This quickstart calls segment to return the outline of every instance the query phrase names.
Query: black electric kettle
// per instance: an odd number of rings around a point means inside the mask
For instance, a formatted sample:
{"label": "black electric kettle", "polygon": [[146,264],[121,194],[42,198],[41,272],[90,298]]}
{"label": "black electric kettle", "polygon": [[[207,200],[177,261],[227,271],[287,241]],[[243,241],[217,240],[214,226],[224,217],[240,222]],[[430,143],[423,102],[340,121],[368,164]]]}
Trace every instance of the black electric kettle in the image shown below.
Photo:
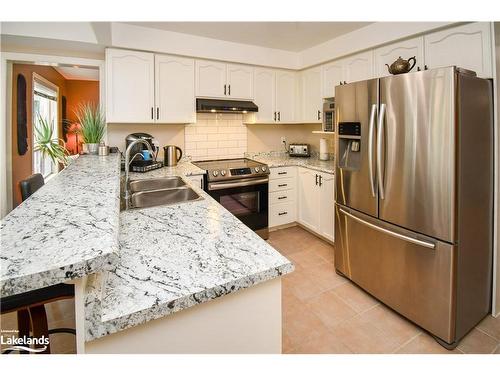
{"label": "black electric kettle", "polygon": [[174,145],[167,145],[163,147],[164,151],[164,166],[176,166],[178,162],[182,157],[182,149]]}

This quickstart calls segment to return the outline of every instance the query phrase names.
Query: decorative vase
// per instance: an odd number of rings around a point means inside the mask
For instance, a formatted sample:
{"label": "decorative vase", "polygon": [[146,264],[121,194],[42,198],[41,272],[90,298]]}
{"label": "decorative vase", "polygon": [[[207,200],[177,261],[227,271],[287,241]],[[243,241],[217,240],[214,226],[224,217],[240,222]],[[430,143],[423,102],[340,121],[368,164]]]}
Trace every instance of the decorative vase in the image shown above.
{"label": "decorative vase", "polygon": [[89,154],[94,155],[98,155],[99,143],[89,143],[87,144],[86,144],[88,151]]}

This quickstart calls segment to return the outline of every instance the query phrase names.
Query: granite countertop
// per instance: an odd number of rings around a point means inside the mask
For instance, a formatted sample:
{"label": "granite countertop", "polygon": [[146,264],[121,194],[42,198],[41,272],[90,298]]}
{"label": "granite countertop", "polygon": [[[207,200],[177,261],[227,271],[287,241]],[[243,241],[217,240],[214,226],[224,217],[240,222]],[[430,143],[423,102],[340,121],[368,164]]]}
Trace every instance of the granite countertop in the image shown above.
{"label": "granite countertop", "polygon": [[[87,284],[85,306],[86,342],[91,340],[171,314],[181,310],[280,276],[293,271],[293,264],[204,192],[186,179],[187,183],[205,199],[186,203],[120,212],[119,258],[115,270],[90,276]],[[193,174],[195,170],[186,162],[176,168],[163,168],[154,172],[134,175],[133,179],[163,176]]]}
{"label": "granite countertop", "polygon": [[52,285],[104,270],[112,268],[117,256],[118,248],[120,173],[120,157],[114,154],[105,157],[95,156],[82,156],[77,159],[24,202],[8,214],[0,223],[0,293],[3,297]]}
{"label": "granite countertop", "polygon": [[253,160],[267,164],[271,168],[275,167],[294,166],[298,166],[307,168],[326,173],[335,174],[335,164],[332,155],[331,160],[325,161],[319,160],[318,156],[315,152],[311,157],[291,157],[285,152],[275,151],[273,152],[246,153],[245,156]]}

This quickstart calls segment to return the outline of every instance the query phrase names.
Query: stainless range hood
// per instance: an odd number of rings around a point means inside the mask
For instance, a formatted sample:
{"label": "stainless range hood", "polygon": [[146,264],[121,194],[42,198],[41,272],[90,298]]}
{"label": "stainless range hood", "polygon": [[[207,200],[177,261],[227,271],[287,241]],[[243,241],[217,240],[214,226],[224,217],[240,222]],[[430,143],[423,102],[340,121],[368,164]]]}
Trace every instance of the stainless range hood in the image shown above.
{"label": "stainless range hood", "polygon": [[251,101],[227,100],[215,99],[196,99],[196,111],[199,113],[237,113],[258,112],[258,107]]}

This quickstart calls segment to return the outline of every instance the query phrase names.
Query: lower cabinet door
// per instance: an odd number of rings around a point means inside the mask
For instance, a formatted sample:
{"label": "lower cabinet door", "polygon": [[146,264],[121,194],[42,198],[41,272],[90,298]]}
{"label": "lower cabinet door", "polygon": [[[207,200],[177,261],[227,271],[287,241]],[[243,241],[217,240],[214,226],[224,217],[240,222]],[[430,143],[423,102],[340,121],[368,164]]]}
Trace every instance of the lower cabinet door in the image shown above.
{"label": "lower cabinet door", "polygon": [[287,224],[296,221],[296,202],[289,202],[287,203],[283,203],[272,205],[270,206],[269,225],[271,227]]}
{"label": "lower cabinet door", "polygon": [[299,215],[298,219],[299,223],[318,233],[319,225],[319,213],[320,197],[319,192],[317,189],[318,185],[316,182],[317,180],[319,184],[319,173],[305,168],[299,168],[298,189],[298,211]]}
{"label": "lower cabinet door", "polygon": [[320,235],[333,242],[334,240],[334,174],[321,173],[319,189],[320,202],[319,207],[319,228],[318,232]]}

